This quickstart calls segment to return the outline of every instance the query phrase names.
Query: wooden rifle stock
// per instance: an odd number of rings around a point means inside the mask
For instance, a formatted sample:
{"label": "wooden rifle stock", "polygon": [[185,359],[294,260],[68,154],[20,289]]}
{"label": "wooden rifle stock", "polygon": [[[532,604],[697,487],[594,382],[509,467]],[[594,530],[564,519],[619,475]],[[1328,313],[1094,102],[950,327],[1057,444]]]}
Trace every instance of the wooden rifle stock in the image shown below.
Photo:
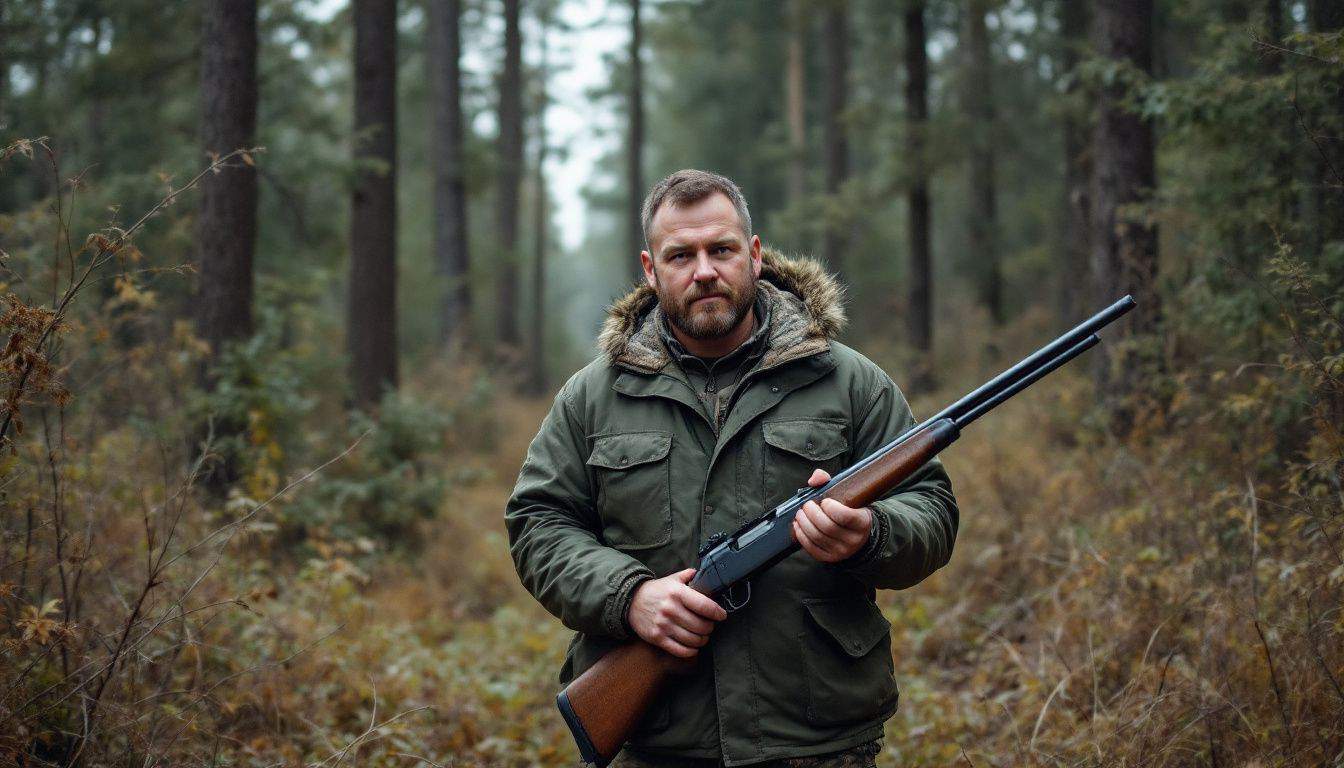
{"label": "wooden rifle stock", "polygon": [[[574,735],[583,759],[602,768],[615,756],[670,677],[688,666],[686,660],[675,657],[642,640],[633,640],[611,651],[572,681],[557,697],[557,705]],[[930,425],[839,481],[821,496],[855,508],[868,506],[905,480],[957,438],[959,431],[953,420],[943,419]]]}

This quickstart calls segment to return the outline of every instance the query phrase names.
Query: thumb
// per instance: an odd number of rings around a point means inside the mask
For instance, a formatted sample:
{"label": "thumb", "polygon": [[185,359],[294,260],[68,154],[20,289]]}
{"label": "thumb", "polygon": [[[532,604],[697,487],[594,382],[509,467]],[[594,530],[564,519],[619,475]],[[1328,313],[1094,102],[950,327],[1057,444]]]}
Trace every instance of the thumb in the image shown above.
{"label": "thumb", "polygon": [[819,487],[829,482],[831,478],[830,474],[820,468],[816,468],[807,482],[810,487]]}
{"label": "thumb", "polygon": [[697,570],[693,568],[688,568],[671,575],[675,578],[675,579],[683,584],[687,584],[692,580]]}

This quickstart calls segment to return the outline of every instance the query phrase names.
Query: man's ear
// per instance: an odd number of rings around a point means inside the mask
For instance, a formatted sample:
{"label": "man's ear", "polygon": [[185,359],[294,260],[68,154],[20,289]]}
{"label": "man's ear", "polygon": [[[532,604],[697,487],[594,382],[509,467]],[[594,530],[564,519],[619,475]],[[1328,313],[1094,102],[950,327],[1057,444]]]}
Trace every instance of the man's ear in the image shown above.
{"label": "man's ear", "polygon": [[646,284],[650,287],[656,289],[656,281],[654,272],[653,261],[648,251],[641,251],[640,256],[641,263],[644,273]]}
{"label": "man's ear", "polygon": [[762,246],[758,235],[753,235],[750,242],[749,247],[752,263],[753,277],[759,278],[762,270]]}

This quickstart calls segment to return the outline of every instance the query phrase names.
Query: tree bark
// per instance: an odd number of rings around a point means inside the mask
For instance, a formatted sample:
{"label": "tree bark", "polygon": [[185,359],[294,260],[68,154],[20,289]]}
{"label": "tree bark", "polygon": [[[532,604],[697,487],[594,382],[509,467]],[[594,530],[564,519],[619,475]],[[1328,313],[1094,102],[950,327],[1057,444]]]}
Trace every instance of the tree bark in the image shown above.
{"label": "tree bark", "polygon": [[991,53],[985,18],[989,8],[989,0],[969,0],[967,10],[966,37],[966,113],[969,120],[970,136],[969,190],[970,196],[967,225],[970,252],[980,265],[978,272],[978,299],[987,309],[994,324],[999,325],[1004,321],[1003,292],[997,240],[997,213],[994,133],[996,116],[993,95]]}
{"label": "tree bark", "polygon": [[1065,97],[1062,125],[1063,134],[1065,210],[1062,260],[1059,265],[1059,313],[1061,326],[1074,325],[1083,313],[1089,298],[1086,288],[1091,282],[1089,270],[1090,236],[1090,194],[1091,158],[1088,137],[1087,106],[1083,103],[1076,79],[1076,69],[1082,57],[1082,49],[1086,42],[1086,6],[1081,2],[1061,2],[1060,6],[1062,45],[1062,69],[1070,81]]}
{"label": "tree bark", "polygon": [[[1318,226],[1314,228],[1320,241],[1316,250],[1328,242],[1344,239],[1344,75],[1337,70],[1325,78],[1328,92],[1333,95],[1333,103],[1327,103],[1323,121],[1316,128],[1316,139],[1322,147],[1315,164],[1314,199]],[[1344,4],[1337,0],[1312,0],[1309,9],[1309,22],[1312,31],[1318,34],[1336,32],[1344,28]]]}
{"label": "tree bark", "polygon": [[[1155,331],[1160,317],[1156,285],[1158,262],[1158,239],[1156,227],[1137,215],[1121,213],[1123,207],[1147,203],[1156,185],[1153,124],[1122,105],[1126,85],[1116,82],[1099,93],[1097,121],[1093,131],[1093,217],[1092,268],[1095,281],[1095,306],[1102,306],[1129,292],[1140,304],[1132,316],[1118,327],[1122,336],[1148,335]],[[1097,56],[1128,64],[1151,75],[1153,0],[1097,0],[1092,24],[1093,40]],[[1097,355],[1096,374],[1100,391],[1114,401],[1137,390],[1140,358],[1130,344],[1107,345],[1110,356]],[[1127,427],[1124,409],[1115,405],[1121,430]]]}
{"label": "tree bark", "polygon": [[376,404],[386,390],[397,385],[396,304],[396,0],[354,0],[353,9],[355,32],[354,69],[354,158],[357,179],[352,198],[351,223],[351,266],[347,329],[351,358],[351,378],[356,404],[366,407]]}
{"label": "tree bark", "polygon": [[931,221],[928,161],[925,150],[928,122],[928,69],[923,0],[913,0],[906,5],[904,21],[906,78],[905,99],[907,117],[906,154],[912,170],[907,194],[909,215],[909,277],[907,327],[909,342],[916,352],[915,374],[912,380],[915,389],[926,390],[932,385],[932,302]]}
{"label": "tree bark", "polygon": [[[196,227],[199,267],[199,292],[195,307],[197,334],[210,346],[210,365],[217,363],[226,343],[252,334],[253,264],[257,227],[257,176],[254,166],[236,159],[216,174],[208,174],[201,182],[201,203]],[[201,84],[201,134],[206,153],[217,156],[254,145],[257,109],[257,0],[220,0],[203,6]]]}
{"label": "tree bark", "polygon": [[545,349],[546,309],[545,301],[547,234],[547,208],[548,198],[544,165],[548,151],[545,119],[548,102],[546,86],[549,72],[547,28],[550,16],[544,10],[539,14],[540,62],[537,74],[537,101],[534,119],[537,151],[534,173],[534,204],[533,211],[534,247],[532,285],[532,324],[530,342],[528,389],[535,396],[547,391],[547,373]]}
{"label": "tree bark", "polygon": [[[1298,126],[1295,114],[1289,108],[1283,110],[1282,123],[1273,138],[1278,150],[1267,156],[1266,161],[1272,163],[1272,174],[1275,180],[1275,188],[1271,197],[1279,229],[1284,228],[1299,218],[1299,207],[1297,203],[1297,184],[1298,166],[1296,155],[1291,149],[1298,139]],[[1283,0],[1263,0],[1262,11],[1266,42],[1272,45],[1283,46],[1285,33],[1285,16]],[[1265,50],[1260,53],[1263,58],[1266,74],[1272,76],[1281,73],[1284,61],[1283,54],[1275,50]]]}
{"label": "tree bark", "polygon": [[522,108],[521,37],[519,15],[519,0],[504,0],[505,18],[505,51],[502,74],[499,81],[498,123],[499,127],[497,146],[499,168],[497,198],[497,220],[500,254],[500,264],[497,273],[497,342],[504,349],[517,348],[520,340],[518,321],[518,260],[519,190],[523,165]]}
{"label": "tree bark", "polygon": [[464,125],[461,94],[461,0],[428,0],[427,48],[431,99],[431,172],[433,176],[433,244],[436,268],[444,283],[440,309],[440,339],[446,349],[470,343],[472,302],[464,161]]}
{"label": "tree bark", "polygon": [[787,53],[785,92],[789,147],[788,204],[795,207],[801,204],[806,192],[806,66],[807,8],[805,0],[792,0],[789,15],[789,39]]}
{"label": "tree bark", "polygon": [[[4,126],[7,131],[12,129],[8,115],[10,109],[9,92],[10,50],[10,35],[6,3],[0,3],[0,126]],[[0,213],[7,213],[15,209],[16,186],[11,176],[7,183],[0,185]],[[12,174],[19,168],[17,162],[12,169],[5,169]],[[0,141],[8,139],[9,135],[2,135]]]}
{"label": "tree bark", "polygon": [[642,224],[642,203],[646,190],[643,176],[644,130],[641,0],[630,0],[631,18],[631,32],[629,52],[630,76],[628,103],[629,114],[627,155],[628,235],[626,258],[631,267],[632,278],[637,284],[643,280],[643,269],[638,255],[645,247]]}
{"label": "tree bark", "polygon": [[831,203],[831,211],[826,215],[822,254],[827,263],[838,273],[843,273],[845,264],[845,240],[842,223],[834,213],[839,194],[849,174],[847,130],[845,124],[845,113],[847,106],[848,56],[849,52],[847,0],[831,0],[825,15],[824,44],[826,53],[827,90],[824,121],[825,167],[826,192]]}

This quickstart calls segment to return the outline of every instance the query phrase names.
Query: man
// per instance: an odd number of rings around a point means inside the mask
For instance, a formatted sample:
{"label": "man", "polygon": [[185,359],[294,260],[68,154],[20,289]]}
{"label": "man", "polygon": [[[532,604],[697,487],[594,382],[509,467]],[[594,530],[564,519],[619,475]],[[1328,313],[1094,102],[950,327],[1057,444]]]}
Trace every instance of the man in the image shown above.
{"label": "man", "polygon": [[871,508],[851,509],[830,500],[804,507],[793,528],[802,549],[753,582],[749,602],[728,621],[723,607],[687,587],[701,542],[758,516],[807,481],[816,487],[915,423],[901,392],[875,364],[832,338],[844,324],[840,286],[813,261],[789,259],[762,248],[737,185],[718,174],[684,169],[657,183],[645,201],[642,218],[648,249],[640,254],[646,283],[613,304],[598,342],[603,354],[566,382],[530,447],[505,515],[514,560],[523,584],[550,611],[577,632],[560,675],[564,684],[622,642],[637,637],[696,663],[663,692],[615,763],[622,766],[872,765],[885,722],[898,704],[887,623],[874,601],[875,589],[911,587],[948,562],[959,518],[948,478],[936,460]]}

